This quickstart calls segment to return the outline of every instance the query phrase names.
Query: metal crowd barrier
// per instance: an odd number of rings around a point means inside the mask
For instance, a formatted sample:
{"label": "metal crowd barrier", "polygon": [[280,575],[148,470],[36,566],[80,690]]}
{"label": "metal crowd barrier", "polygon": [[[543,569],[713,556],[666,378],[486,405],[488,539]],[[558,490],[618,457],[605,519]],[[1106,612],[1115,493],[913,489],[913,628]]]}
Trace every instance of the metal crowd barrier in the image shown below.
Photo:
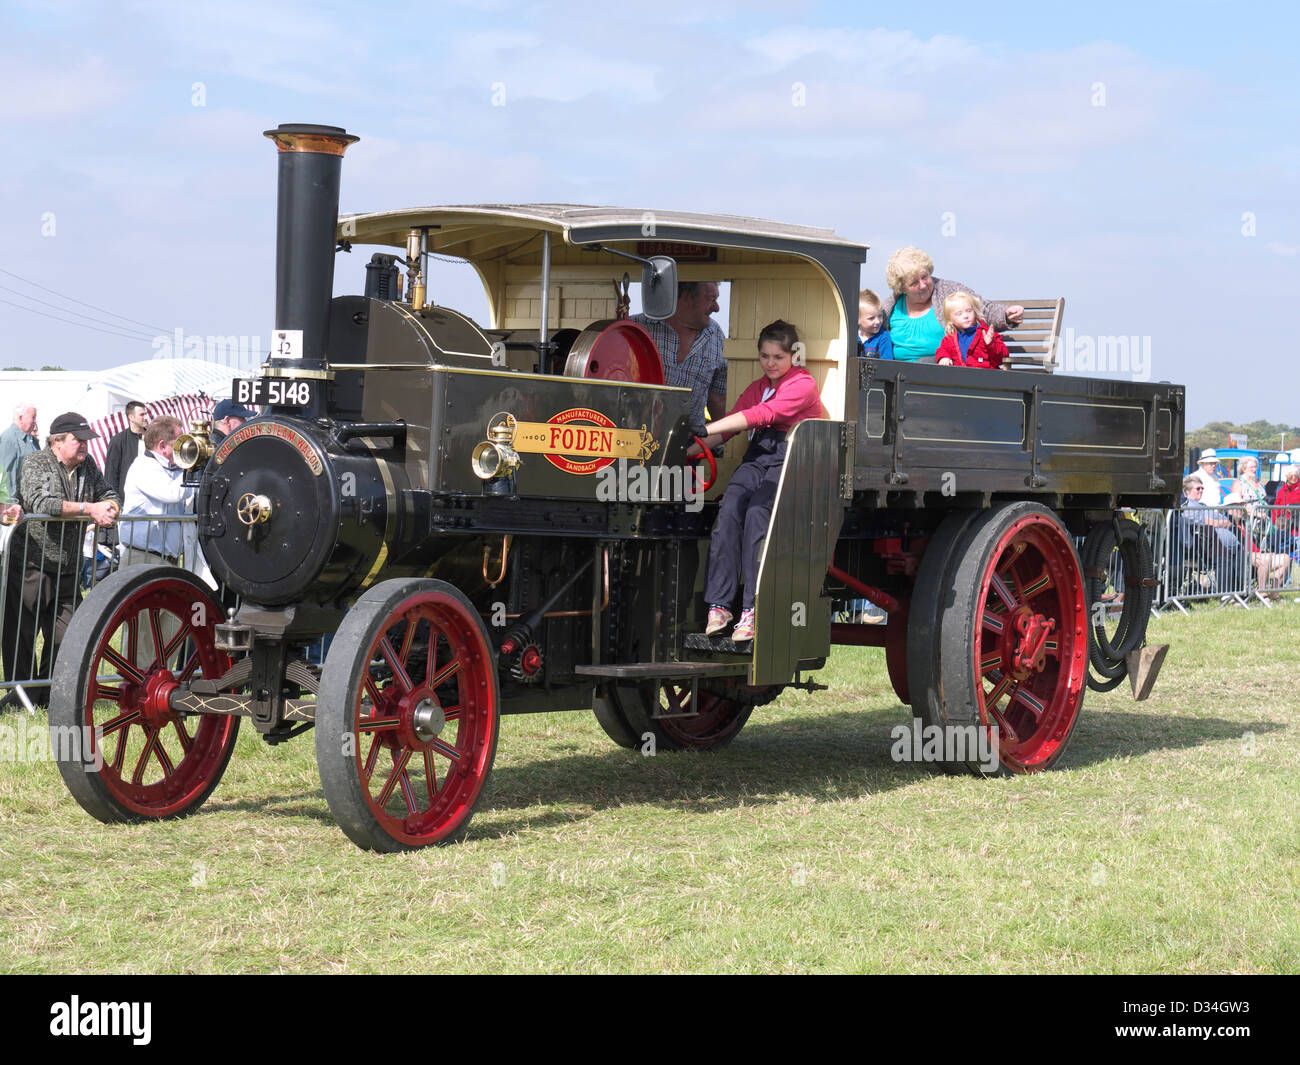
{"label": "metal crowd barrier", "polygon": [[1278,507],[1234,505],[1215,507],[1183,507],[1163,512],[1163,532],[1158,541],[1159,607],[1174,607],[1186,613],[1185,604],[1203,599],[1248,606],[1254,601],[1271,607],[1270,598],[1300,593],[1300,506]]}
{"label": "metal crowd barrier", "polygon": [[[3,667],[0,691],[15,691],[20,701],[32,708],[25,689],[48,689],[53,660],[51,638],[55,644],[85,592],[124,564],[181,565],[198,570],[195,516],[149,515],[120,517],[112,527],[100,527],[82,516],[48,516],[28,514],[6,529],[0,561],[0,661]],[[171,524],[181,525],[180,536],[168,535]]]}

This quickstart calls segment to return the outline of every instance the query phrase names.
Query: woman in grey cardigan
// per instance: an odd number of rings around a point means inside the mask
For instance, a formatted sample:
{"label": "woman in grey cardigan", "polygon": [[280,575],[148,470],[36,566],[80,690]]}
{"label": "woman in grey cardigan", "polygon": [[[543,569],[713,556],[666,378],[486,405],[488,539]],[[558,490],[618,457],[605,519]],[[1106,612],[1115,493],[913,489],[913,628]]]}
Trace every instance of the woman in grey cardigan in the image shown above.
{"label": "woman in grey cardigan", "polygon": [[980,317],[998,332],[1022,324],[1024,307],[983,300],[969,288],[957,282],[933,277],[933,258],[917,247],[906,247],[895,252],[886,266],[886,280],[892,293],[882,301],[885,327],[890,330],[896,360],[905,361],[932,358],[944,336],[943,301],[954,292],[969,292],[980,304]]}

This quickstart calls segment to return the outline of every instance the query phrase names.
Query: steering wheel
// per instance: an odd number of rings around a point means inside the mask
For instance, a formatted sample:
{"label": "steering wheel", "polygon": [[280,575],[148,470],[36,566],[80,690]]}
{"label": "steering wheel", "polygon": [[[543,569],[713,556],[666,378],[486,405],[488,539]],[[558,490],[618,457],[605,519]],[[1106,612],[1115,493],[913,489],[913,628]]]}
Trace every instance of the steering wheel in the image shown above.
{"label": "steering wheel", "polygon": [[[693,441],[701,446],[703,456],[707,461],[710,471],[708,481],[697,485],[698,492],[704,492],[711,488],[717,479],[717,467],[713,453],[702,437],[694,436]],[[698,466],[691,466],[698,480],[699,476]]]}

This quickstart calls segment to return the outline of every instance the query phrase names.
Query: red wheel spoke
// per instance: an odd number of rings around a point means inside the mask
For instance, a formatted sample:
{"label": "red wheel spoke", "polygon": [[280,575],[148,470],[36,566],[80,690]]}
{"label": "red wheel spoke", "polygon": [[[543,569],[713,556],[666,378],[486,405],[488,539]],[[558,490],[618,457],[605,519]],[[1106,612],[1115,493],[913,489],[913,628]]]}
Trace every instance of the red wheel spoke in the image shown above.
{"label": "red wheel spoke", "polygon": [[380,794],[375,800],[381,808],[387,804],[412,752],[408,748],[404,748],[399,755],[394,751],[394,765]]}
{"label": "red wheel spoke", "polygon": [[991,707],[987,707],[990,715],[996,722],[1000,730],[1007,738],[1012,743],[1018,743],[1019,739],[1018,735],[1001,712]]}
{"label": "red wheel spoke", "polygon": [[981,616],[981,623],[982,627],[1000,635],[1004,630],[1005,626],[1005,617],[994,613],[986,609]]}
{"label": "red wheel spoke", "polygon": [[416,633],[418,625],[418,619],[407,621],[400,652],[400,659],[404,664],[408,661],[410,652]]}
{"label": "red wheel spoke", "polygon": [[995,573],[991,579],[991,587],[1005,605],[1008,613],[1012,612],[1017,608],[1018,604],[1012,593],[1011,589],[1007,587],[1006,583],[999,574]]}
{"label": "red wheel spoke", "polygon": [[409,694],[413,686],[412,682],[405,668],[404,662],[398,658],[386,634],[381,639],[379,643],[380,654],[394,674],[394,680],[399,687],[403,695]]}
{"label": "red wheel spoke", "polygon": [[414,790],[410,780],[408,771],[404,768],[399,777],[399,784],[403,800],[407,808],[409,814],[413,814],[417,811]]}
{"label": "red wheel spoke", "polygon": [[460,719],[462,712],[462,707],[459,705],[449,707],[443,707],[443,713],[444,717],[447,722]]}
{"label": "red wheel spoke", "polygon": [[436,737],[431,743],[432,748],[453,761],[459,762],[461,756],[460,752],[443,741]]}
{"label": "red wheel spoke", "polygon": [[139,684],[144,685],[146,676],[138,670],[132,663],[127,661],[120,653],[110,647],[106,647],[104,651],[105,658],[112,662],[119,672]]}
{"label": "red wheel spoke", "polygon": [[155,657],[146,668],[150,671],[156,668],[165,668],[169,660],[163,650],[165,643],[162,633],[158,609],[149,609],[148,618],[151,639]]}
{"label": "red wheel spoke", "polygon": [[102,735],[107,736],[111,733],[128,727],[130,723],[140,718],[140,713],[136,710],[126,711],[111,719],[100,727]]}
{"label": "red wheel spoke", "polygon": [[427,750],[422,752],[425,769],[425,776],[426,790],[430,804],[434,803],[436,790],[436,771],[434,762],[431,751]]}
{"label": "red wheel spoke", "polygon": [[980,670],[982,675],[986,675],[991,671],[999,667],[1003,658],[999,651],[995,651],[980,658]]}
{"label": "red wheel spoke", "polygon": [[1011,703],[1017,701],[1028,708],[1036,720],[1041,719],[1047,707],[1034,695],[1022,685],[1008,702],[1008,710]]}
{"label": "red wheel spoke", "polygon": [[197,650],[191,654],[191,655],[181,672],[176,676],[179,682],[184,683],[191,679],[200,667],[201,663]]}
{"label": "red wheel spoke", "polygon": [[1006,553],[1000,561],[997,567],[997,572],[1001,573],[1009,569],[1019,558],[1024,552],[1028,545],[1025,541],[1021,540],[1012,543],[1007,549]]}
{"label": "red wheel spoke", "polygon": [[991,710],[1000,700],[1016,683],[1013,677],[1008,674],[1000,677],[993,689],[985,695],[985,706]]}
{"label": "red wheel spoke", "polygon": [[125,627],[126,631],[124,641],[126,657],[132,666],[138,666],[138,635],[139,617],[138,613],[129,618]]}
{"label": "red wheel spoke", "polygon": [[142,725],[146,739],[132,775],[132,782],[138,786],[142,783],[144,771],[157,740],[157,731]]}
{"label": "red wheel spoke", "polygon": [[166,669],[174,654],[191,634],[191,627],[183,622],[179,630],[166,645],[161,656],[160,664]]}
{"label": "red wheel spoke", "polygon": [[129,726],[123,728],[118,734],[118,741],[112,764],[112,768],[115,774],[120,775],[123,766],[127,743],[127,737],[129,733]]}
{"label": "red wheel spoke", "polygon": [[402,720],[398,717],[372,717],[361,721],[359,731],[363,733],[370,733],[398,729]]}
{"label": "red wheel spoke", "polygon": [[1031,583],[1025,586],[1022,590],[1022,594],[1025,600],[1029,599],[1052,587],[1053,583],[1050,572],[1045,566],[1039,576]]}
{"label": "red wheel spoke", "polygon": [[435,674],[430,682],[430,687],[437,688],[453,675],[461,669],[461,664],[459,660],[454,659]]}
{"label": "red wheel spoke", "polygon": [[173,721],[183,751],[187,753],[190,749],[193,741],[192,737],[187,730],[182,719],[178,717]]}
{"label": "red wheel spoke", "polygon": [[367,675],[364,681],[364,691],[370,695],[371,704],[376,707],[381,701],[381,696],[379,691],[375,685],[373,678]]}
{"label": "red wheel spoke", "polygon": [[364,770],[364,776],[366,784],[368,785],[372,776],[378,757],[381,747],[378,736],[372,738],[371,747],[367,755]]}
{"label": "red wheel spoke", "polygon": [[165,776],[170,777],[174,772],[175,767],[162,741],[162,735],[160,730],[155,732],[155,739],[154,748],[156,756],[162,766]]}

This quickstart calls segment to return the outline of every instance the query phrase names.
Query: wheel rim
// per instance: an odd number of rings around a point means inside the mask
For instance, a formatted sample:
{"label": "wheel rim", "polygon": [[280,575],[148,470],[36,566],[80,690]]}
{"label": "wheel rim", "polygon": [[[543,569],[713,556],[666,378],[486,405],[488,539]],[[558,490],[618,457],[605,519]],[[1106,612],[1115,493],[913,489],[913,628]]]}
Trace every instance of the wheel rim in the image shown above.
{"label": "wheel rim", "polygon": [[487,647],[476,622],[456,599],[436,591],[414,596],[391,613],[367,649],[365,674],[355,688],[352,718],[356,736],[355,765],[370,812],[389,837],[414,847],[429,844],[451,835],[472,812],[489,768],[495,744],[496,714]]}
{"label": "wheel rim", "polygon": [[1080,567],[1074,549],[1058,524],[1047,515],[1031,514],[1013,523],[998,540],[978,593],[974,666],[980,723],[996,733],[1001,762],[1014,772],[1028,772],[1049,762],[1070,733],[1081,704],[1086,676],[1086,615]]}
{"label": "wheel rim", "polygon": [[229,716],[201,715],[197,719],[171,710],[168,697],[176,687],[198,677],[219,678],[230,666],[229,658],[214,647],[214,629],[220,611],[214,604],[196,599],[196,589],[185,581],[163,579],[143,586],[120,605],[103,629],[88,666],[84,722],[90,727],[92,749],[102,763],[97,776],[116,802],[139,817],[161,818],[181,813],[202,799],[224,769],[239,721]]}
{"label": "wheel rim", "polygon": [[670,715],[684,714],[693,716],[661,716],[658,721],[665,734],[682,747],[688,748],[714,745],[725,741],[741,729],[749,716],[749,707],[740,699],[699,687],[698,692],[698,705],[693,705],[691,685],[668,682],[663,685],[660,713]]}

